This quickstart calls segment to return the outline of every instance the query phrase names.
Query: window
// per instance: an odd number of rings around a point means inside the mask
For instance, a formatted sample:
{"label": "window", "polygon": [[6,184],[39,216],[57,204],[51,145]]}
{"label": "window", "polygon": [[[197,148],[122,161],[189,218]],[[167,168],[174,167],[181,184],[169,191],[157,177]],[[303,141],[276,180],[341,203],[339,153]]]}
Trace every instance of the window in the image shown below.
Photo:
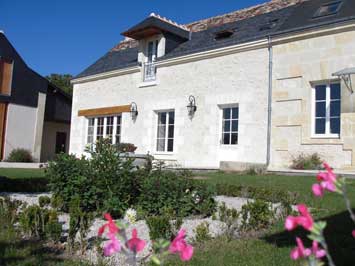
{"label": "window", "polygon": [[13,70],[13,64],[11,60],[3,59],[5,58],[0,58],[0,94],[9,95],[11,94],[12,72]]}
{"label": "window", "polygon": [[174,111],[170,111],[168,112],[159,112],[158,114],[157,135],[157,151],[160,152],[173,152],[174,140],[174,125],[175,115]]}
{"label": "window", "polygon": [[335,1],[323,5],[317,10],[313,17],[315,18],[327,16],[332,15],[337,13],[341,7],[342,3],[342,1]]}
{"label": "window", "polygon": [[88,119],[87,144],[94,144],[95,140],[98,140],[104,138],[109,138],[112,140],[112,144],[120,143],[121,127],[121,116],[109,116],[105,117],[101,117],[89,118]]}
{"label": "window", "polygon": [[314,115],[313,120],[313,131],[314,135],[319,136],[323,136],[338,137],[340,133],[340,124],[341,102],[341,87],[339,81],[334,83],[329,83],[316,85],[313,89],[313,98],[314,106],[313,111]]}
{"label": "window", "polygon": [[222,120],[222,144],[227,145],[234,145],[238,144],[238,129],[239,111],[239,107],[225,107],[227,108],[222,108],[223,115]]}
{"label": "window", "polygon": [[155,41],[149,41],[147,47],[147,55],[146,62],[144,65],[144,81],[154,81],[156,78],[156,67],[154,63],[157,57],[158,47],[158,40],[153,40]]}

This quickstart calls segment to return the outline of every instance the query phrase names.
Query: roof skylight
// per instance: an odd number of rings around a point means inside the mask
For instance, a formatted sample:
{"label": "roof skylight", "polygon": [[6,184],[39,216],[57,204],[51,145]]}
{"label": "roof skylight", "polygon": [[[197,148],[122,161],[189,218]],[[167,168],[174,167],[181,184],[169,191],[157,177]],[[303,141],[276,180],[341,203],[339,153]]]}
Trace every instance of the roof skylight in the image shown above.
{"label": "roof skylight", "polygon": [[322,17],[336,14],[340,9],[342,4],[342,1],[332,1],[334,2],[330,2],[323,5],[317,10],[313,17],[314,18]]}
{"label": "roof skylight", "polygon": [[215,33],[215,39],[218,40],[230,37],[232,34],[233,36],[234,30],[225,30]]}

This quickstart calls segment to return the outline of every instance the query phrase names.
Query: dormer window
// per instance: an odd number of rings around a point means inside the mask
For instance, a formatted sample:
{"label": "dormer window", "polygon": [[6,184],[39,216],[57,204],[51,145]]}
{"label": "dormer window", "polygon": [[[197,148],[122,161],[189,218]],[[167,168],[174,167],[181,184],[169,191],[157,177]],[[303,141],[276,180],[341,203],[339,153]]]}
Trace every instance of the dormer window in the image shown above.
{"label": "dormer window", "polygon": [[316,12],[313,17],[313,18],[317,18],[327,16],[336,14],[340,9],[342,4],[342,1],[335,1],[328,3],[321,6]]}
{"label": "dormer window", "polygon": [[152,41],[148,41],[147,46],[147,54],[145,62],[143,68],[144,66],[144,73],[143,80],[146,81],[154,81],[156,78],[156,67],[154,61],[155,63],[157,56],[158,58],[158,46],[159,42],[158,40],[154,40]]}

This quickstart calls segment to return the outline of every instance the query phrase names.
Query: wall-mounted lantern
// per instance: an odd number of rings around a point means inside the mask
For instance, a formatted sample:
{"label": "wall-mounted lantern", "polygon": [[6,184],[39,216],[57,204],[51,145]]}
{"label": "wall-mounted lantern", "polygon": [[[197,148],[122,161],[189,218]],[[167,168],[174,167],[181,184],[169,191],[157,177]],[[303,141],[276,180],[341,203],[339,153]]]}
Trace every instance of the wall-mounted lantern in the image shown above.
{"label": "wall-mounted lantern", "polygon": [[193,116],[197,109],[195,98],[194,96],[190,95],[189,98],[189,104],[187,106],[188,113],[189,117],[193,117]]}
{"label": "wall-mounted lantern", "polygon": [[130,112],[131,116],[133,120],[135,120],[138,114],[138,111],[137,104],[134,102],[131,103]]}

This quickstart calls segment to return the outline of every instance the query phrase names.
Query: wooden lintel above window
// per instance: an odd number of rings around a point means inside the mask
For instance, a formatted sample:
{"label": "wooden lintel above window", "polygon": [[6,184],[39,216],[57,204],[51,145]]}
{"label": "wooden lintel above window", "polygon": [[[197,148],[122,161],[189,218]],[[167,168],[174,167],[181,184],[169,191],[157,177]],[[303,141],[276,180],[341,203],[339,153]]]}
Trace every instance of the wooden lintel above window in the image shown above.
{"label": "wooden lintel above window", "polygon": [[83,109],[78,111],[78,116],[101,116],[108,115],[119,114],[125,112],[130,112],[131,106],[129,105],[122,105],[120,106],[109,107],[90,109]]}

